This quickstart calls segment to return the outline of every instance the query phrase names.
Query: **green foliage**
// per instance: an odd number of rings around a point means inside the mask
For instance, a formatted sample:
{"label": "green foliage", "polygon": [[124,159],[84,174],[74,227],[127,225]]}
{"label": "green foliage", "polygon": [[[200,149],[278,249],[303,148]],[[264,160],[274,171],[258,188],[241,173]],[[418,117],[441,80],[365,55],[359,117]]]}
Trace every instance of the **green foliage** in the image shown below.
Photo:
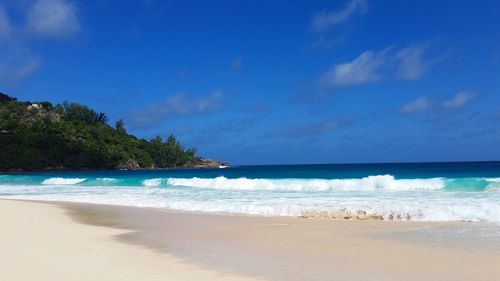
{"label": "green foliage", "polygon": [[1,92],[0,93],[0,104],[6,102],[13,100],[15,100],[15,99]]}
{"label": "green foliage", "polygon": [[33,103],[17,101],[1,93],[0,98],[0,170],[74,169],[109,169],[122,167],[159,168],[180,167],[188,164],[194,160],[196,151],[192,149],[185,150],[173,135],[169,136],[165,141],[159,136],[149,141],[127,134],[123,120],[117,121],[114,128],[107,124],[107,116],[103,113],[98,113],[86,106],[74,103],[65,102],[54,106],[48,102]]}
{"label": "green foliage", "polygon": [[119,134],[126,134],[125,124],[123,120],[121,119],[119,120],[115,123],[115,128]]}

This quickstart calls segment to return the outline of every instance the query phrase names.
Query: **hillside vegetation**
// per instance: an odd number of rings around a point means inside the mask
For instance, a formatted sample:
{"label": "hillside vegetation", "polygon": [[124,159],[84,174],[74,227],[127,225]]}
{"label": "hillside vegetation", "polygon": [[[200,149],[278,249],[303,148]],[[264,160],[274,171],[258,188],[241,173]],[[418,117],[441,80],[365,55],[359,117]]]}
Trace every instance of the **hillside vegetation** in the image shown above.
{"label": "hillside vegetation", "polygon": [[195,157],[196,149],[185,149],[173,135],[165,139],[158,137],[150,140],[140,139],[127,133],[122,119],[116,123],[114,127],[110,126],[105,113],[99,113],[86,106],[75,103],[66,102],[54,105],[49,102],[21,102],[0,92],[0,170],[34,170],[57,169],[101,169],[124,168],[166,168],[188,166],[194,164],[199,158]]}

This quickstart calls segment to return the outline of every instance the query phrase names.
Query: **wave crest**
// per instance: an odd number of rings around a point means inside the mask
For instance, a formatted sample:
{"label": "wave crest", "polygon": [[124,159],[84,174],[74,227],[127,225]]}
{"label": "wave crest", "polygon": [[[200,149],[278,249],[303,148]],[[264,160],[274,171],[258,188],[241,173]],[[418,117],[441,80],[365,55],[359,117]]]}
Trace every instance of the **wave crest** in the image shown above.
{"label": "wave crest", "polygon": [[66,178],[57,177],[53,178],[50,178],[46,179],[41,183],[44,185],[72,185],[80,183],[86,180],[86,178]]}
{"label": "wave crest", "polygon": [[159,186],[161,184],[162,180],[161,178],[155,178],[153,179],[147,179],[142,181],[142,184],[145,186]]}
{"label": "wave crest", "polygon": [[217,189],[256,190],[306,191],[350,190],[396,190],[400,191],[405,190],[437,190],[445,187],[445,181],[441,178],[419,179],[396,179],[391,175],[378,175],[355,179],[255,179],[243,178],[229,179],[222,176],[215,178],[169,178],[166,183],[170,186],[178,186],[198,188]]}

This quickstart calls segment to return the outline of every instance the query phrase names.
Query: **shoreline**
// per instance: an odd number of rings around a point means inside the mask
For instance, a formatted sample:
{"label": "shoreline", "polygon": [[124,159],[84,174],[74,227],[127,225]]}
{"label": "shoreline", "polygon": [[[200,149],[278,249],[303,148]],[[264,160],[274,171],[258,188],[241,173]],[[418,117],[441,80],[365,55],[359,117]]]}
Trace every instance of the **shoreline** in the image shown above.
{"label": "shoreline", "polygon": [[[230,272],[238,275],[273,280],[364,280],[384,280],[490,280],[493,274],[500,274],[496,261],[500,256],[500,246],[497,240],[484,244],[464,241],[463,236],[472,241],[479,240],[470,235],[483,224],[459,222],[430,223],[426,222],[356,221],[339,221],[320,219],[308,219],[288,217],[268,217],[195,213],[158,209],[65,202],[12,201],[29,204],[45,205],[62,210],[74,224],[111,229],[120,233],[111,235],[112,239],[127,247],[134,245],[161,255],[167,254],[184,261],[191,266],[217,272]],[[442,239],[446,237],[451,237],[448,242]],[[459,234],[468,229],[471,231],[464,234]],[[0,200],[0,206],[7,200]]]}

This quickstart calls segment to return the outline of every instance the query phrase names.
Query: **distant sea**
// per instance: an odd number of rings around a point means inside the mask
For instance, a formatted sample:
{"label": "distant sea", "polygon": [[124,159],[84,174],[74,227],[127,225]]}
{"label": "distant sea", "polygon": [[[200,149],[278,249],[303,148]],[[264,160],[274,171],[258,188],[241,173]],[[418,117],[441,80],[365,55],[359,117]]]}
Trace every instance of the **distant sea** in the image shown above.
{"label": "distant sea", "polygon": [[479,221],[500,222],[500,162],[461,162],[454,163],[347,164],[311,165],[238,166],[222,169],[184,169],[162,170],[49,172],[0,174],[0,198],[80,202],[129,206],[163,208],[188,211],[277,216],[298,216],[314,213],[339,213],[356,214],[361,213],[396,220],[433,221]]}

